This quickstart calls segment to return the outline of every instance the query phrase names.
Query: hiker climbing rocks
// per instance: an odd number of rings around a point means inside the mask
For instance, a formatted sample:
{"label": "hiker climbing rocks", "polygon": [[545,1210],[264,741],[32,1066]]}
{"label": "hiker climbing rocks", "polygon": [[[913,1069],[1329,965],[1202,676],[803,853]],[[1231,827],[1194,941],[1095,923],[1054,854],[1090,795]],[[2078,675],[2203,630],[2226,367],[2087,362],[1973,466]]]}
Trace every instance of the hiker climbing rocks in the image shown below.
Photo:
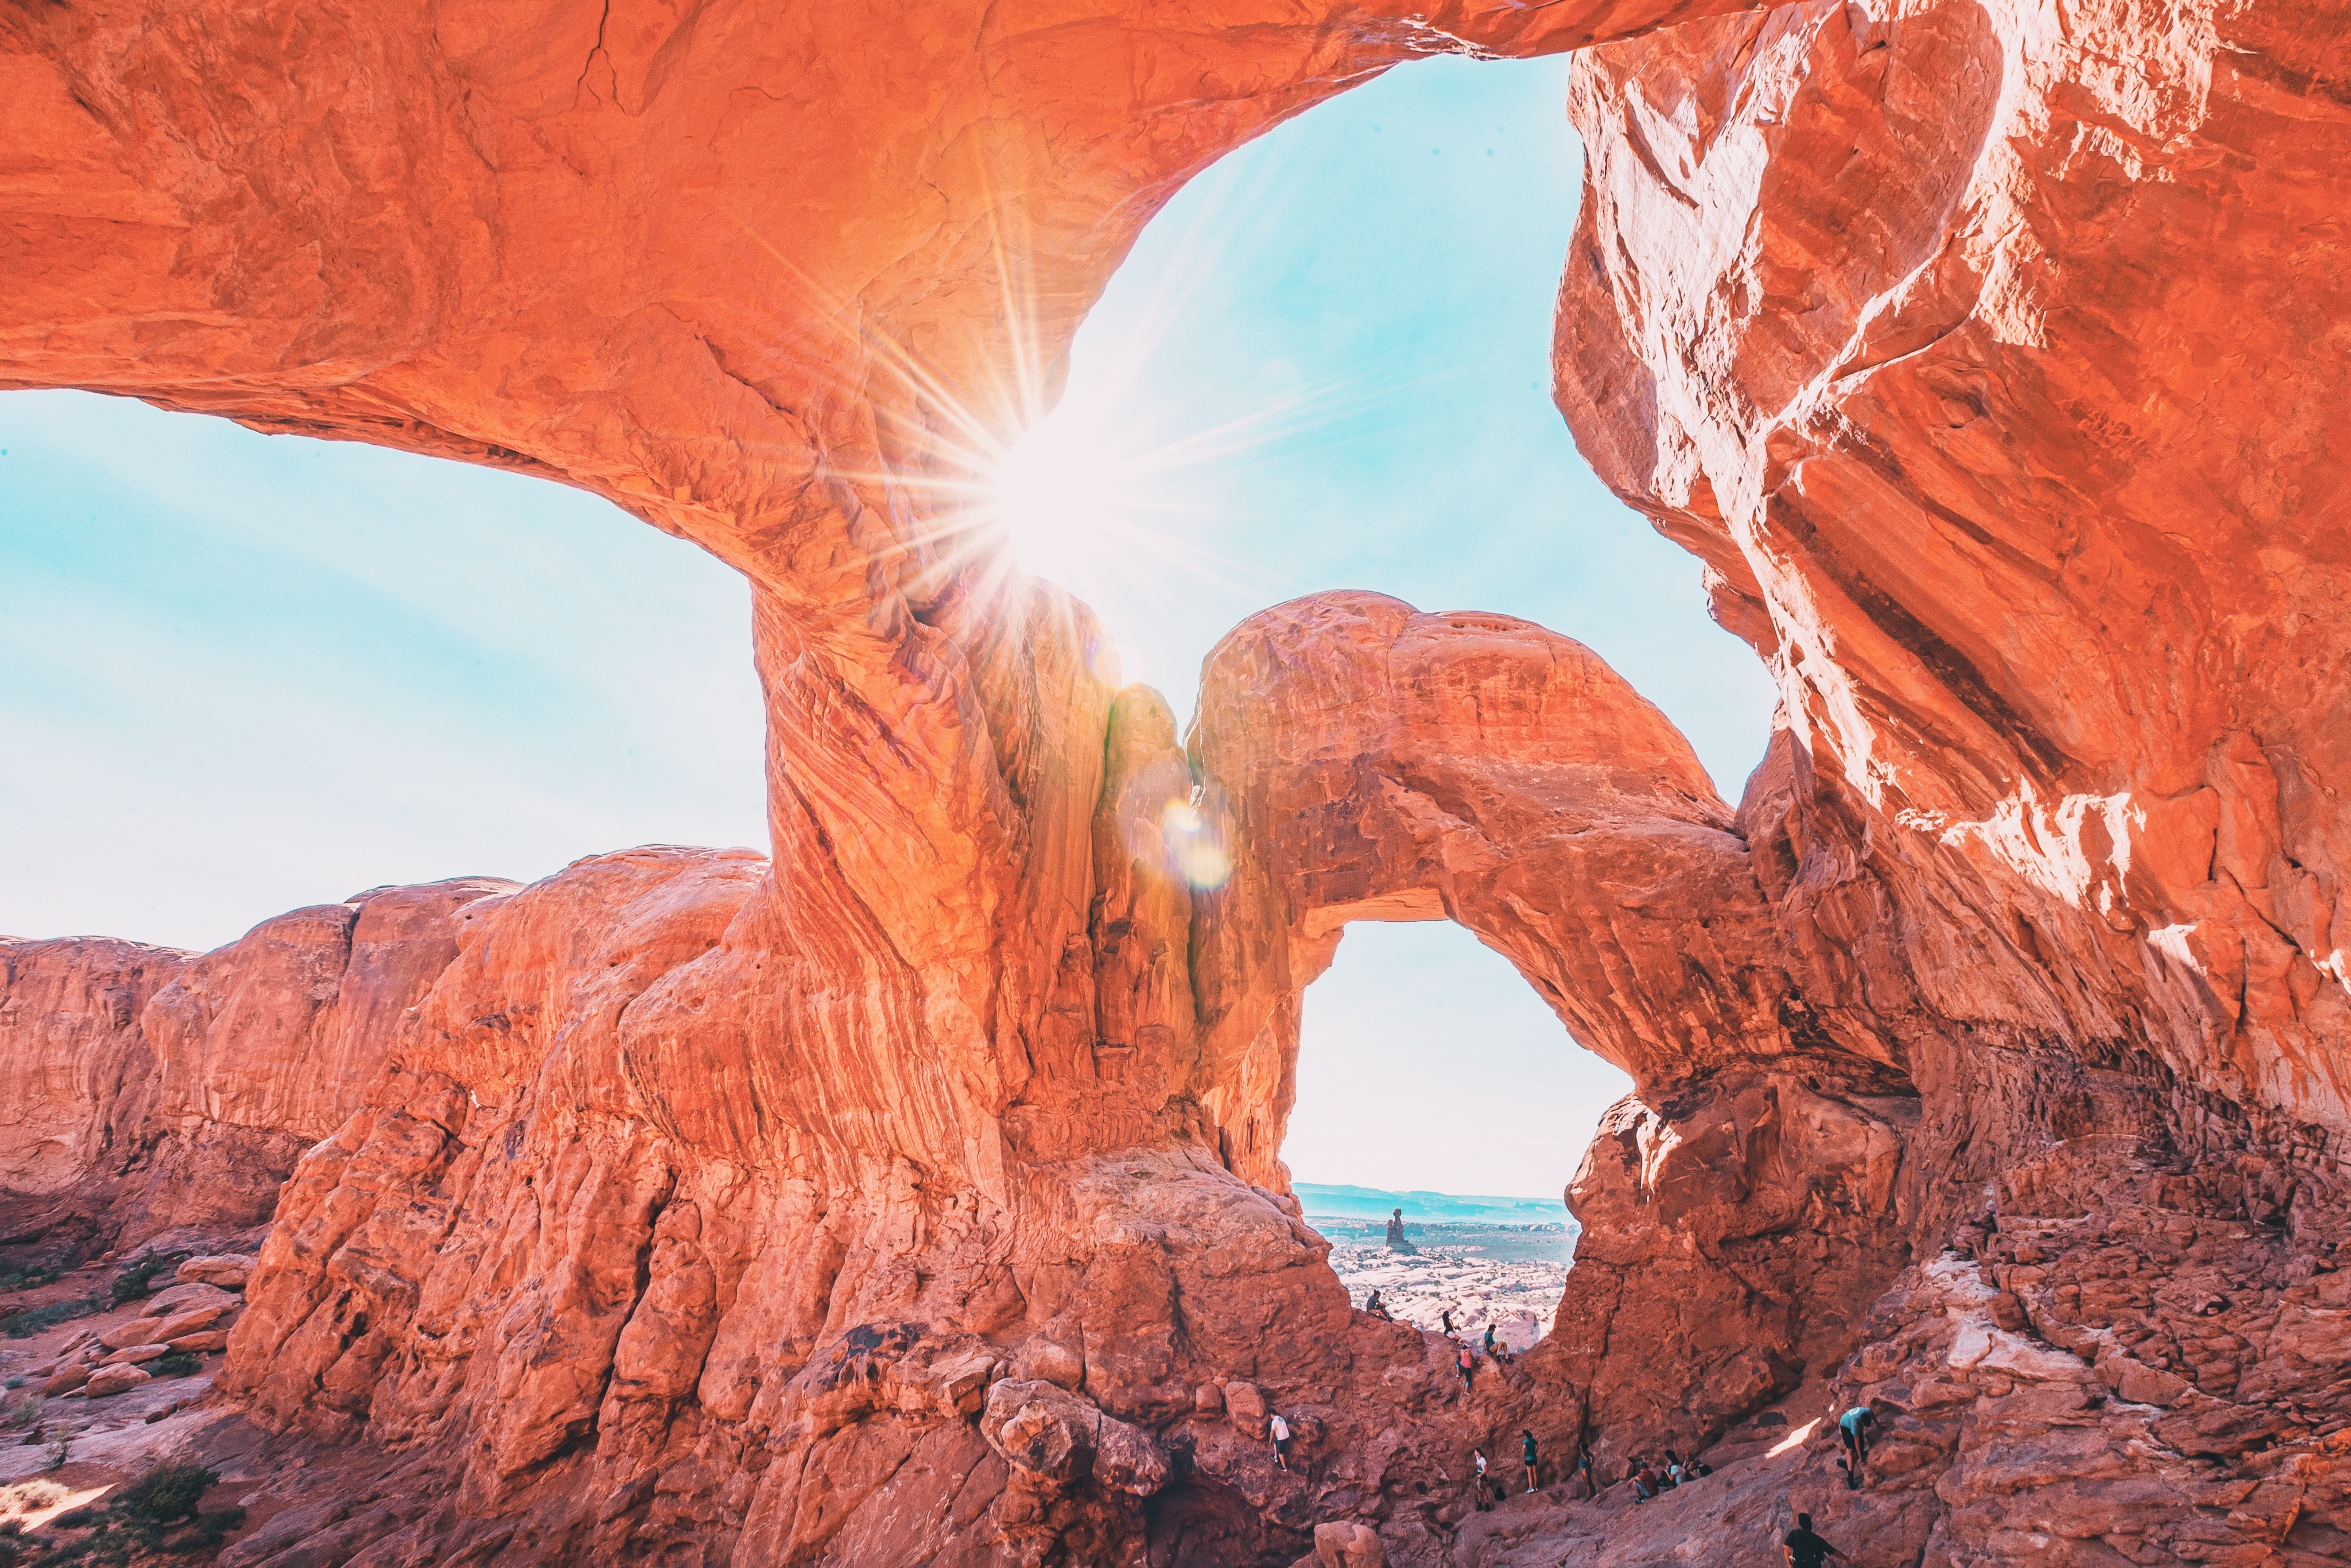
{"label": "hiker climbing rocks", "polygon": [[1489,1490],[1488,1460],[1481,1449],[1473,1448],[1475,1505],[1477,1511],[1488,1511],[1490,1507]]}
{"label": "hiker climbing rocks", "polygon": [[1863,1484],[1862,1471],[1866,1460],[1876,1416],[1865,1404],[1855,1406],[1843,1414],[1838,1420],[1839,1440],[1845,1453],[1840,1463],[1846,1472],[1848,1490],[1858,1490]]}
{"label": "hiker climbing rocks", "polygon": [[1472,1390],[1475,1361],[1471,1350],[1466,1343],[1458,1344],[1456,1363],[1462,1383],[1465,1396]]}
{"label": "hiker climbing rocks", "polygon": [[1280,1413],[1276,1411],[1271,1415],[1269,1424],[1269,1433],[1277,1465],[1286,1472],[1289,1469],[1287,1462],[1287,1451],[1292,1438],[1291,1429]]}
{"label": "hiker climbing rocks", "polygon": [[1527,1490],[1531,1492],[1538,1489],[1539,1482],[1539,1464],[1537,1441],[1531,1429],[1522,1429],[1522,1458],[1527,1475]]}

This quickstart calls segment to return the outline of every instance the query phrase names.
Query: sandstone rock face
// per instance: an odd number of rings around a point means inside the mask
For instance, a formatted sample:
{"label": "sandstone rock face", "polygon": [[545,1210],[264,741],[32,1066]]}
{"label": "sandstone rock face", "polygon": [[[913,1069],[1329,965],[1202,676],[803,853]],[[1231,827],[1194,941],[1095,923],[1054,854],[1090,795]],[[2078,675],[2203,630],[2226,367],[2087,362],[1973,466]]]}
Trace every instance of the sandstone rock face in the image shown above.
{"label": "sandstone rock face", "polygon": [[[2133,13],[2095,5],[2068,25],[2002,21],[1967,0],[1873,13],[1796,6],[1586,56],[1571,108],[1593,152],[1561,314],[1559,398],[1603,476],[1710,562],[1719,613],[1782,673],[1789,730],[1831,794],[1886,831],[1901,961],[1927,1005],[1982,1028],[2068,1042],[2127,1041],[2149,1071],[2340,1135],[2351,1124],[2351,1086],[2337,1042],[2351,1017],[2334,915],[2346,852],[2342,576],[2351,564],[2325,500],[2338,481],[2343,366],[2317,345],[2342,318],[2351,283],[2300,238],[2335,202],[2327,170],[2351,132],[2338,104],[2289,110],[2277,82],[2334,69],[2340,29],[2314,12],[2232,16],[2147,33]],[[1991,967],[1953,966],[1930,942],[1987,904],[2007,924],[1977,941]],[[1819,878],[1805,834],[1793,823],[1772,887]],[[1833,143],[1840,173],[1816,177]]]}
{"label": "sandstone rock face", "polygon": [[[2346,840],[2343,486],[2343,27],[2317,11],[1698,5],[1142,8],[713,6],[192,10],[104,0],[0,20],[0,385],[72,385],[535,471],[595,489],[749,575],[768,717],[772,854],[654,849],[593,857],[539,884],[437,883],[294,913],[204,958],[95,940],[0,947],[0,1167],[26,1236],[78,1218],[108,1239],[271,1219],[219,1385],[258,1422],[395,1454],[345,1500],[328,1465],[238,1562],[1284,1563],[1353,1522],[1399,1564],[1466,1561],[1466,1453],[1528,1426],[1554,1454],[1712,1444],[1776,1402],[1868,1396],[1891,1427],[1871,1490],[1834,1497],[1822,1452],[1742,1458],[1743,1531],[1802,1501],[1871,1552],[1926,1563],[2308,1560],[2341,1548],[2347,1023],[2336,892]],[[1560,403],[1602,476],[1709,563],[1718,611],[1780,674],[1786,722],[1734,812],[1662,718],[1581,647],[1525,623],[1336,593],[1254,616],[1212,658],[1187,745],[1157,694],[1118,686],[1090,614],[1014,571],[962,487],[1050,392],[1070,330],[1146,216],[1188,172],[1282,116],[1417,50],[1583,48],[1572,107],[1591,154],[1557,340]],[[1636,1084],[1573,1179],[1583,1249],[1550,1341],[1464,1395],[1426,1335],[1352,1314],[1280,1166],[1301,995],[1350,919],[1445,917],[1474,928]],[[1731,1513],[1667,1541],[1660,1510],[1572,1540],[1576,1561],[1689,1561],[1730,1541]],[[1301,1438],[1280,1471],[1256,1423],[1278,1409]],[[1536,1509],[1510,1552],[1568,1557]]]}
{"label": "sandstone rock face", "polygon": [[0,940],[0,1097],[8,1134],[0,1143],[0,1206],[20,1236],[55,1228],[73,1210],[94,1217],[92,1233],[125,1249],[175,1225],[230,1230],[268,1219],[282,1182],[302,1150],[344,1123],[381,1065],[398,1019],[457,950],[450,913],[513,883],[466,879],[417,887],[373,890],[345,903],[277,916],[218,952],[202,956],[106,939]]}

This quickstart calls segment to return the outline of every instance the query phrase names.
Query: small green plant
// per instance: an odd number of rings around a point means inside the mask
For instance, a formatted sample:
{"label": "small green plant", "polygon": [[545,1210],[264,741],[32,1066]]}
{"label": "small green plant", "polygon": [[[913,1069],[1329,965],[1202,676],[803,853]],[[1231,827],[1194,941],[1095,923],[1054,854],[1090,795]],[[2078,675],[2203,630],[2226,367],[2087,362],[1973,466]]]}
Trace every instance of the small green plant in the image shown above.
{"label": "small green plant", "polygon": [[111,1285],[112,1304],[120,1305],[152,1293],[156,1275],[172,1270],[192,1255],[184,1250],[166,1253],[150,1253],[134,1260],[118,1272]]}
{"label": "small green plant", "polygon": [[0,1293],[37,1288],[55,1281],[60,1275],[60,1270],[53,1267],[35,1266],[26,1267],[11,1264],[0,1264]]}
{"label": "small green plant", "polygon": [[129,1517],[161,1523],[169,1523],[193,1518],[203,1494],[219,1481],[218,1473],[196,1465],[169,1465],[152,1471],[122,1491],[115,1501],[116,1508]]}
{"label": "small green plant", "polygon": [[6,1402],[5,1407],[0,1407],[0,1427],[12,1431],[21,1431],[34,1427],[40,1420],[45,1396],[38,1391],[27,1391]]}
{"label": "small green plant", "polygon": [[161,1378],[183,1377],[199,1372],[202,1367],[201,1357],[187,1352],[172,1352],[148,1364],[147,1368],[152,1377]]}
{"label": "small green plant", "polygon": [[60,1469],[66,1463],[69,1456],[73,1433],[71,1427],[61,1427],[47,1448],[50,1470]]}
{"label": "small green plant", "polygon": [[17,1339],[32,1337],[62,1322],[107,1311],[114,1303],[94,1295],[87,1298],[73,1298],[34,1308],[25,1309],[0,1318],[0,1334]]}

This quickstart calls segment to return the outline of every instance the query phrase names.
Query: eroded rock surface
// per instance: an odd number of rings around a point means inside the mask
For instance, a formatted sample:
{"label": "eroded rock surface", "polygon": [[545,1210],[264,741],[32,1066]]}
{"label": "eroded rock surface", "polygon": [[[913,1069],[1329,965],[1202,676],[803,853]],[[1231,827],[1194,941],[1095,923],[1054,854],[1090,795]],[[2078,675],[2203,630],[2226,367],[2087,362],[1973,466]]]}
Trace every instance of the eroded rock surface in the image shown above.
{"label": "eroded rock surface", "polygon": [[65,1243],[57,1260],[76,1262],[102,1244],[130,1247],[169,1229],[230,1237],[269,1219],[281,1185],[303,1150],[346,1122],[381,1067],[398,1020],[457,951],[450,912],[515,884],[489,879],[463,879],[413,887],[372,890],[343,903],[280,915],[210,956],[103,939],[0,940],[0,1209],[11,1241],[47,1236]]}
{"label": "eroded rock surface", "polygon": [[[292,914],[204,958],[106,941],[9,943],[0,1022],[0,1167],[18,1236],[105,1240],[270,1219],[220,1386],[306,1459],[269,1478],[292,1506],[230,1551],[233,1562],[1281,1563],[1325,1548],[1398,1563],[1681,1561],[1777,1534],[1801,1502],[1871,1553],[1934,1563],[2314,1561],[2342,1545],[2346,975],[2335,926],[2351,769],[2344,591],[2346,28],[2327,9],[1677,5],[1154,8],[451,5],[370,11],[99,1],[0,16],[0,385],[70,385],[528,470],[591,487],[747,573],[768,716],[772,854],[651,849],[590,858],[531,888],[440,883]],[[1785,725],[1733,811],[1659,715],[1576,643],[1521,622],[1327,594],[1254,616],[1218,649],[1186,744],[1157,694],[1118,686],[1084,608],[1017,576],[961,488],[1046,397],[1069,332],[1147,215],[1191,171],[1285,115],[1419,50],[1583,48],[1573,100],[1590,181],[1561,297],[1558,398],[1602,477],[1708,562],[1718,612],[1781,675]],[[1465,1394],[1433,1338],[1353,1313],[1280,1167],[1300,996],[1350,919],[1443,917],[1473,927],[1635,1084],[1573,1179],[1580,1258],[1547,1343]],[[1617,1494],[1469,1515],[1463,1465],[1525,1427],[1557,1457],[1714,1446],[1722,1482],[1634,1511]],[[1768,1437],[1864,1396],[1891,1426],[1873,1490],[1839,1495],[1819,1444]],[[1263,1436],[1275,1411],[1299,1434],[1286,1471]]]}

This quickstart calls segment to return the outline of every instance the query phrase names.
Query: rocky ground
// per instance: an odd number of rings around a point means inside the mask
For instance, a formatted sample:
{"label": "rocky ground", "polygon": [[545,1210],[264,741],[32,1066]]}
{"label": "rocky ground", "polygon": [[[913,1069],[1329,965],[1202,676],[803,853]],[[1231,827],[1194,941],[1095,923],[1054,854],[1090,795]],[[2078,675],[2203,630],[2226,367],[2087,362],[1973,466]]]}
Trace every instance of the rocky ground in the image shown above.
{"label": "rocky ground", "polygon": [[[152,1262],[141,1255],[0,1275],[0,1563],[19,1561],[24,1552],[67,1548],[83,1538],[72,1526],[130,1483],[189,1456],[192,1440],[221,1424],[227,1412],[206,1400],[251,1263],[250,1256],[164,1251]],[[237,1482],[257,1479],[216,1471],[223,1484],[209,1490],[201,1506],[215,1511],[232,1507]],[[170,1551],[184,1558],[192,1544],[175,1540]]]}
{"label": "rocky ground", "polygon": [[1577,1231],[1572,1224],[1407,1223],[1407,1238],[1415,1252],[1393,1252],[1385,1246],[1383,1222],[1308,1216],[1308,1223],[1332,1243],[1330,1263],[1359,1309],[1375,1289],[1395,1319],[1433,1331],[1442,1329],[1442,1313],[1449,1309],[1455,1329],[1480,1340],[1489,1322],[1515,1352],[1529,1348],[1547,1333],[1564,1288]]}

